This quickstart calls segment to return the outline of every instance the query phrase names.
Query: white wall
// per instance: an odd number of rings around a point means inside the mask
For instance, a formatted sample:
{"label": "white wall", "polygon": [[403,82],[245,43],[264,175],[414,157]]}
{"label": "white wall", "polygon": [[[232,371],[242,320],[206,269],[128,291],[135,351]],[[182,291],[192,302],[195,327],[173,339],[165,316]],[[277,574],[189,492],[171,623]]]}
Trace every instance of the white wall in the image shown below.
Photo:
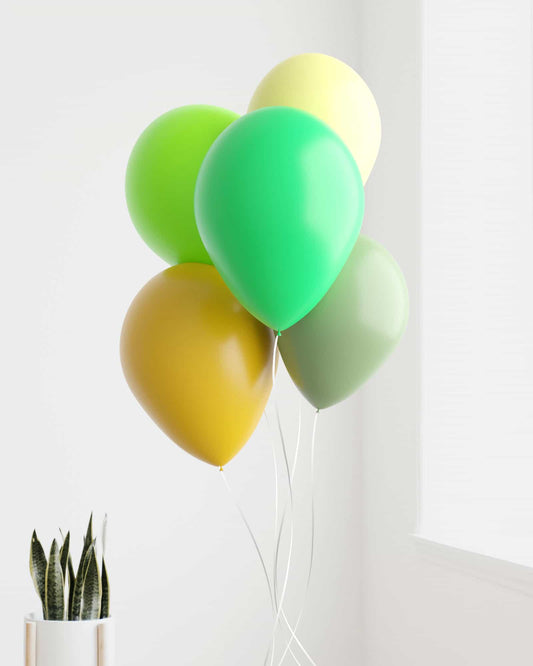
{"label": "white wall", "polygon": [[[120,664],[171,663],[193,665],[260,663],[270,631],[267,596],[256,557],[216,471],[183,454],[157,430],[131,397],[119,368],[118,339],[125,308],[140,287],[164,266],[137,237],[126,213],[122,181],[128,154],[139,132],[155,117],[170,108],[193,102],[213,103],[243,112],[256,83],[271,66],[288,55],[309,50],[328,52],[357,66],[356,2],[208,0],[125,2],[34,1],[2,3],[0,53],[3,66],[0,134],[2,187],[0,262],[1,317],[0,524],[0,626],[2,665],[19,663],[22,615],[37,606],[28,572],[28,545],[34,526],[46,542],[60,525],[82,533],[90,510],[109,513],[109,564],[112,580],[112,606],[118,618]],[[324,414],[318,430],[318,521],[316,570],[301,634],[318,663],[358,664],[361,620],[359,609],[359,456],[355,402],[349,402]],[[265,545],[269,547],[273,511],[271,451],[262,425],[257,434],[227,472]],[[293,441],[297,396],[285,378],[278,390]],[[305,575],[300,549],[296,568],[297,586]],[[305,411],[307,447],[311,411]]]}
{"label": "white wall", "polygon": [[423,454],[420,533],[446,543],[533,566],[533,310],[527,304],[531,302],[533,227],[533,84],[531,0],[448,0],[428,3],[425,14],[422,138],[422,154],[421,337],[422,362],[421,443]]}
{"label": "white wall", "polygon": [[[533,613],[533,599],[518,589],[531,590],[531,585],[521,584],[518,570],[503,578],[492,565],[459,554],[459,558],[439,556],[436,549],[421,550],[410,535],[416,530],[418,502],[417,496],[419,405],[419,273],[420,215],[418,179],[421,61],[421,3],[414,0],[365,0],[361,19],[362,49],[361,72],[374,90],[382,113],[384,133],[381,155],[367,188],[367,231],[388,246],[405,271],[413,301],[410,327],[397,353],[363,391],[364,420],[363,441],[364,530],[363,535],[363,601],[365,666],[500,666],[504,665],[525,666],[532,663],[531,620]],[[507,585],[516,576],[516,590]]]}
{"label": "white wall", "polygon": [[[393,666],[527,666],[533,658],[530,636],[533,598],[481,576],[475,565],[462,572],[439,557],[428,559],[410,535],[416,529],[419,402],[418,270],[420,221],[418,172],[420,84],[420,3],[414,0],[250,2],[58,2],[13,2],[2,5],[0,53],[4,65],[0,130],[3,240],[0,244],[1,339],[0,502],[0,631],[3,664],[17,664],[21,653],[21,617],[36,604],[27,568],[29,537],[35,526],[44,540],[60,525],[82,530],[90,510],[110,513],[109,554],[114,612],[118,616],[120,664],[131,666],[168,661],[190,665],[260,663],[269,633],[268,599],[254,552],[216,471],[184,455],[160,433],[138,407],[123,381],[118,360],[118,335],[127,305],[138,289],[164,265],[138,239],[128,219],[123,194],[123,174],[129,151],[141,129],[163,110],[190,102],[214,103],[243,112],[256,82],[274,63],[291,54],[312,49],[332,53],[357,67],[374,91],[383,116],[383,148],[367,188],[366,232],[384,244],[397,258],[409,282],[413,304],[410,327],[397,352],[356,399],[323,413],[318,428],[317,563],[301,636],[318,664]],[[270,444],[263,424],[227,472],[266,549],[271,543],[273,485]],[[299,492],[301,521],[295,583],[289,606],[294,611],[304,575],[305,525],[304,485]],[[284,375],[277,391],[293,448],[297,398]],[[301,480],[307,474],[311,411],[306,409]],[[361,400],[364,407],[362,477],[359,442]]]}

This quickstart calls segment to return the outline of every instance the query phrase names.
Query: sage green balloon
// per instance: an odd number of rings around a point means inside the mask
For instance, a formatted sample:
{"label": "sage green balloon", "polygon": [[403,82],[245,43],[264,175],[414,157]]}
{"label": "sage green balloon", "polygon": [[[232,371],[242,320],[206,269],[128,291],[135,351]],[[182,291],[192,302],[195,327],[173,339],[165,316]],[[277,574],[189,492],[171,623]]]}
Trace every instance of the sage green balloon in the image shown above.
{"label": "sage green balloon", "polygon": [[198,172],[206,154],[217,137],[239,116],[235,113],[219,107],[204,105],[191,105],[174,109],[157,118],[146,128],[137,141],[129,159],[126,175],[126,199],[131,218],[139,234],[150,248],[171,265],[190,262],[208,264],[212,263],[199,235],[194,214],[194,193]]}
{"label": "sage green balloon", "polygon": [[409,306],[408,290],[401,270],[389,252],[376,242],[360,235],[343,269],[325,296],[307,316],[283,333],[279,340],[281,354],[290,376],[307,400],[319,410],[338,403],[352,394],[371,376],[395,348],[402,336],[408,320]]}

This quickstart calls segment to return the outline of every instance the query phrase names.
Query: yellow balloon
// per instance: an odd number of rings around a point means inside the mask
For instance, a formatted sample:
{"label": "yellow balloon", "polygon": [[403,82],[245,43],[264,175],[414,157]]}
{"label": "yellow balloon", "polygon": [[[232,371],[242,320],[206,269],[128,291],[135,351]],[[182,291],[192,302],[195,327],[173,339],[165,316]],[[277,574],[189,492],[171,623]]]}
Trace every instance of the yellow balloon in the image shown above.
{"label": "yellow balloon", "polygon": [[237,454],[250,437],[261,417],[272,388],[272,360],[274,348],[274,334],[245,310],[232,295],[213,266],[191,263],[172,267],[157,275],[144,286],[132,303],[124,321],[121,338],[121,360],[126,379],[136,398],[159,427],[176,443],[189,453],[212,465],[223,466]]}
{"label": "yellow balloon", "polygon": [[330,56],[314,53],[294,56],[282,62],[269,72],[260,83],[251,100],[248,111],[271,106],[288,106],[306,111],[320,118],[334,130],[341,137],[352,153],[359,168],[363,182],[366,182],[376,160],[381,140],[381,121],[378,107],[372,93],[362,78],[346,64]]}

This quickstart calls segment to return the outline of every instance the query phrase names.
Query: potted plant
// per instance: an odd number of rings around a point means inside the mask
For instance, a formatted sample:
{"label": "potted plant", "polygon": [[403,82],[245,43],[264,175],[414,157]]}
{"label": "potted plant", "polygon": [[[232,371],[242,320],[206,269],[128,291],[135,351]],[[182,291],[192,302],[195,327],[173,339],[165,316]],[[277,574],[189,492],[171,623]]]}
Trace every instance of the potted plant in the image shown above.
{"label": "potted plant", "polygon": [[70,547],[71,537],[69,532],[62,539],[61,545],[54,539],[47,557],[35,531],[32,536],[30,551],[30,573],[41,602],[42,613],[32,613],[25,618],[25,666],[114,666],[114,626],[109,611],[109,582],[105,561],[105,543],[106,519],[102,532],[102,554],[100,567],[97,552],[97,541],[93,534],[93,519],[91,514],[78,566],[75,571]]}

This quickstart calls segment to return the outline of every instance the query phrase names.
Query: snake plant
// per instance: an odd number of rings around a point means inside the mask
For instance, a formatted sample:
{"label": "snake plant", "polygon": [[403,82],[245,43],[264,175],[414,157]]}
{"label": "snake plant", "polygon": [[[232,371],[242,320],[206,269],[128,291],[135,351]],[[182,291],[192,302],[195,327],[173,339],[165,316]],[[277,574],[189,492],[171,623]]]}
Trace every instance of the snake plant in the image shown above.
{"label": "snake plant", "polygon": [[57,621],[69,620],[73,621],[84,620],[91,620],[109,617],[109,581],[104,557],[106,524],[105,519],[102,537],[101,573],[97,556],[96,539],[93,535],[93,519],[91,515],[83,543],[79,564],[75,572],[70,547],[70,531],[63,539],[60,547],[56,539],[53,540],[48,559],[35,531],[32,536],[30,551],[30,572],[36,590],[42,605],[43,619]]}

